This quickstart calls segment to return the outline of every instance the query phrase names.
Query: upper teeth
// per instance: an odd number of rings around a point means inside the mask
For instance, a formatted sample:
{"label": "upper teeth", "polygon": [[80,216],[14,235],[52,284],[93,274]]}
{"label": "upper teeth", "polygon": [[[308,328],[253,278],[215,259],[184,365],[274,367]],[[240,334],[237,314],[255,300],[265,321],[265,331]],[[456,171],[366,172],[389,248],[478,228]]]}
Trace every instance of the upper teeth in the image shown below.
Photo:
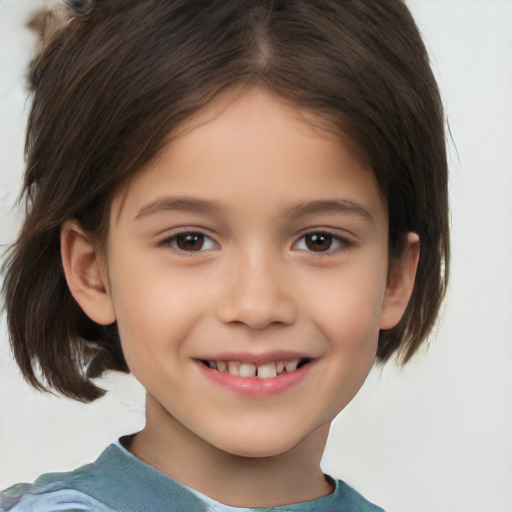
{"label": "upper teeth", "polygon": [[249,378],[252,377],[257,377],[263,379],[273,378],[285,371],[292,372],[296,370],[301,359],[294,359],[292,360],[273,362],[258,365],[249,362],[231,361],[215,361],[211,360],[207,361],[208,366],[213,369],[228,373],[232,375]]}

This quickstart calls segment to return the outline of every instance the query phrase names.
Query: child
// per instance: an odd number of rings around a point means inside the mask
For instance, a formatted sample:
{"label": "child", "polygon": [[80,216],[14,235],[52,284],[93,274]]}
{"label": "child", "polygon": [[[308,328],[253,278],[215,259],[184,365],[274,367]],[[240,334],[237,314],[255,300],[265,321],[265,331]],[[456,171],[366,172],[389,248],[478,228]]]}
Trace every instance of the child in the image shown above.
{"label": "child", "polygon": [[376,359],[383,362],[396,354],[405,364],[430,333],[446,288],[448,251],[447,176],[442,107],[423,43],[403,1],[263,0],[105,0],[65,3],[74,16],[49,42],[29,72],[33,103],[28,129],[25,184],[28,214],[18,240],[6,259],[4,292],[12,347],[24,377],[39,390],[51,389],[78,400],[93,401],[104,393],[92,380],[109,370],[132,372],[147,390],[146,428],[109,446],[96,462],[69,473],[43,475],[33,485],[19,484],[3,492],[0,510],[184,510],[225,510],[380,511],[347,485],[322,474],[320,463],[331,421],[354,398]]}

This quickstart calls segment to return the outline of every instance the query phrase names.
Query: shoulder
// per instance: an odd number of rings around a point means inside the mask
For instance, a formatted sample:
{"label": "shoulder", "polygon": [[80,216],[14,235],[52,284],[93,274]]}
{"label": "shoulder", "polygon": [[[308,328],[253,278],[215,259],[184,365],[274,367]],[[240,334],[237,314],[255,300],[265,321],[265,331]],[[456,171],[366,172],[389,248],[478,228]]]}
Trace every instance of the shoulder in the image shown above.
{"label": "shoulder", "polygon": [[106,491],[107,482],[102,483],[102,465],[97,463],[101,460],[101,456],[95,463],[89,464],[70,472],[60,473],[51,473],[40,476],[33,484],[17,484],[5,490],[0,493],[0,512],[42,512],[57,511],[61,512],[88,511],[109,512],[113,510],[102,502],[102,496]]}
{"label": "shoulder", "polygon": [[0,495],[0,512],[69,512],[84,511],[111,512],[112,510],[97,500],[79,491],[71,489],[65,489],[53,491],[45,491],[37,487],[37,485],[18,485],[4,491]]}
{"label": "shoulder", "polygon": [[32,484],[18,484],[0,493],[0,512],[75,512],[80,511],[101,512],[168,511],[170,504],[174,504],[175,508],[181,510],[203,510],[200,500],[189,490],[168,476],[149,466],[129,453],[119,442],[109,446],[95,462],[66,473],[54,473],[41,476]]}
{"label": "shoulder", "polygon": [[344,505],[341,510],[346,510],[352,512],[386,512],[381,508],[367,500],[359,493],[349,485],[342,481],[337,481],[337,484],[335,494],[337,500]]}

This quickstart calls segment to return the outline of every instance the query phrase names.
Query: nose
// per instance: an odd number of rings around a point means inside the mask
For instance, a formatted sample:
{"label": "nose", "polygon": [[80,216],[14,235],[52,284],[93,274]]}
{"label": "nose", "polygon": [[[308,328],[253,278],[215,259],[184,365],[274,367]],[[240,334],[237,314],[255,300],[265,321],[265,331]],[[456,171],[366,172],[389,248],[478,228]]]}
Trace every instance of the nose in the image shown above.
{"label": "nose", "polygon": [[227,277],[223,286],[222,296],[217,307],[218,318],[225,323],[244,325],[252,329],[261,330],[271,326],[281,326],[290,325],[295,322],[297,314],[296,305],[286,275],[281,264],[268,255],[262,254],[258,255],[253,252],[248,254],[244,257],[238,258],[235,264],[230,266]]}

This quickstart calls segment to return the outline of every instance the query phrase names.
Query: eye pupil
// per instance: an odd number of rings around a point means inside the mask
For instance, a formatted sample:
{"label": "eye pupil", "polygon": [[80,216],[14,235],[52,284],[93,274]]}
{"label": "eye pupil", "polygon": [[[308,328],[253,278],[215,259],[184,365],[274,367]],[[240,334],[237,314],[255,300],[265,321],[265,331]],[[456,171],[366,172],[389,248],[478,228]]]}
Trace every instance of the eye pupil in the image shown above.
{"label": "eye pupil", "polygon": [[204,235],[197,233],[187,233],[185,234],[181,234],[176,237],[176,244],[179,249],[185,251],[197,251],[201,249],[204,243]]}
{"label": "eye pupil", "polygon": [[307,235],[305,238],[306,245],[309,250],[317,252],[327,251],[331,247],[332,241],[332,236],[325,234],[317,233],[319,234],[315,234]]}

